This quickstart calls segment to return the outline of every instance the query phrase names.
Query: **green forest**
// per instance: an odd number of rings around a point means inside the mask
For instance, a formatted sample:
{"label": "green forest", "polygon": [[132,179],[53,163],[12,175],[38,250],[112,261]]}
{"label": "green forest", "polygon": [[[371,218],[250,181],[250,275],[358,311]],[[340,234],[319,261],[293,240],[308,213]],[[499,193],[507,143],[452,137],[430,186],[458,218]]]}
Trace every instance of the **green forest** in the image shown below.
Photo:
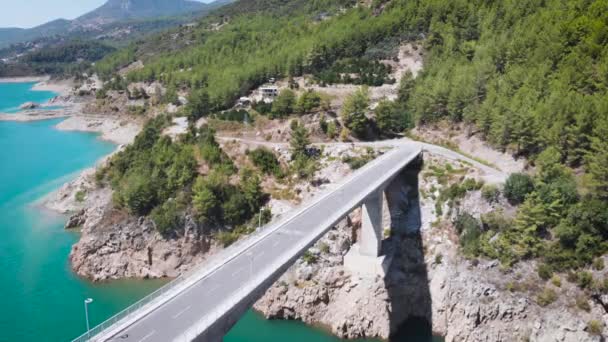
{"label": "green forest", "polygon": [[[373,1],[371,8],[359,6],[340,12],[342,6],[353,5],[348,1],[258,1],[250,1],[240,12],[241,1],[206,19],[196,28],[173,31],[114,53],[97,64],[96,69],[105,80],[112,79],[118,69],[138,59],[145,60],[145,68],[129,73],[128,81],[161,81],[172,89],[191,89],[189,115],[198,117],[230,108],[236,100],[271,77],[278,78],[311,74],[324,83],[344,82],[339,73],[357,71],[364,76],[355,83],[373,85],[391,82],[385,69],[373,61],[382,58],[393,58],[399,43],[413,42],[422,46],[425,52],[425,68],[417,78],[407,75],[403,78],[396,101],[383,101],[376,110],[373,123],[363,114],[369,102],[364,88],[347,100],[342,113],[344,123],[353,135],[365,137],[368,125],[373,125],[385,134],[394,134],[417,125],[426,125],[441,121],[469,124],[494,147],[527,159],[539,171],[533,176],[513,175],[502,190],[512,203],[521,207],[513,223],[495,215],[475,224],[466,219],[459,223],[466,249],[471,254],[501,259],[507,265],[525,258],[542,257],[552,268],[576,267],[590,263],[595,257],[608,251],[608,99],[608,0],[562,0],[487,1],[479,0],[414,0]],[[224,24],[220,30],[210,30],[206,25],[218,20]],[[284,106],[264,109],[280,118]],[[294,104],[295,98],[286,92],[281,103]],[[251,155],[257,160],[267,160],[267,156],[261,152]],[[497,233],[502,233],[495,244],[488,241]],[[273,163],[264,172],[277,172]],[[486,190],[488,197],[494,196],[495,190]]]}
{"label": "green forest", "polygon": [[68,75],[77,76],[81,73],[89,70],[91,63],[99,60],[116,50],[116,48],[97,41],[79,40],[72,40],[55,45],[46,47],[29,52],[24,53],[12,63],[6,63],[0,62],[0,76],[7,77],[15,76],[42,75],[64,76]]}

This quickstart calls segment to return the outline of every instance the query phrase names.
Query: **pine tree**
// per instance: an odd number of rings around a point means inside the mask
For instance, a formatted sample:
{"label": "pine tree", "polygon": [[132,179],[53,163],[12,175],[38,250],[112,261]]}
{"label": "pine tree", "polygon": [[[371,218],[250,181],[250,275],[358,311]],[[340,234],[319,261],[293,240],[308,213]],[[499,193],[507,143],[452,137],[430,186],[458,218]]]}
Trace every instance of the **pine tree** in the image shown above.
{"label": "pine tree", "polygon": [[526,200],[519,209],[515,222],[514,230],[508,235],[512,235],[512,241],[515,254],[520,258],[533,257],[538,255],[542,246],[542,242],[541,237],[545,234],[547,229],[559,218],[555,208],[560,203],[553,203],[546,205],[535,192],[528,196]]}
{"label": "pine tree", "polygon": [[594,130],[594,135],[590,137],[591,145],[591,151],[586,158],[586,168],[591,177],[591,185],[594,191],[594,194],[600,198],[608,199],[608,120],[605,116],[604,118],[597,120],[596,126]]}
{"label": "pine tree", "polygon": [[363,137],[366,131],[367,121],[366,112],[369,106],[369,92],[367,87],[362,87],[346,98],[342,110],[341,116],[344,123],[356,136]]}
{"label": "pine tree", "polygon": [[309,133],[303,125],[299,124],[294,124],[292,130],[290,145],[292,160],[308,159],[307,149],[310,142],[309,137]]}

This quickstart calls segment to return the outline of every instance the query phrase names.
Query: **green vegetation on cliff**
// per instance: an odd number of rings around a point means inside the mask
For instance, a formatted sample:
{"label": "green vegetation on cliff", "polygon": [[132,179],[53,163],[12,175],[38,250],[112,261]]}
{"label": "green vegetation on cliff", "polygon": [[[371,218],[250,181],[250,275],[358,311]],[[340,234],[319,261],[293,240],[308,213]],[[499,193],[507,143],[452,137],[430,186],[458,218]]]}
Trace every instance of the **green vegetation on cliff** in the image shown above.
{"label": "green vegetation on cliff", "polygon": [[[166,117],[162,116],[148,122],[133,144],[114,156],[106,167],[99,172],[98,179],[102,182],[107,181],[114,190],[114,202],[116,206],[121,207],[138,216],[151,216],[160,232],[169,235],[181,229],[184,216],[189,213],[201,224],[213,227],[225,227],[236,229],[248,223],[258,212],[267,199],[260,186],[260,177],[250,170],[245,169],[241,170],[241,180],[236,186],[228,179],[236,173],[237,169],[215,140],[213,131],[205,126],[198,130],[192,132],[179,141],[174,141],[160,133],[167,123]],[[204,177],[198,173],[202,164],[210,170]]]}

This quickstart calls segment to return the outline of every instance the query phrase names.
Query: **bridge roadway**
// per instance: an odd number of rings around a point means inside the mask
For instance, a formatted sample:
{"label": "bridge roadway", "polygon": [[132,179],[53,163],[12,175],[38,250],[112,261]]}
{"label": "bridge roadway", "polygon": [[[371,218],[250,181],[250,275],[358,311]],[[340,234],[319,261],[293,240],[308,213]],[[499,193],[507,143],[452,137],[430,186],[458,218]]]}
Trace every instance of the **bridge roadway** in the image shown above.
{"label": "bridge roadway", "polygon": [[420,146],[414,143],[406,143],[398,146],[364,167],[346,179],[336,188],[302,209],[277,227],[267,227],[273,231],[246,248],[212,272],[169,299],[130,323],[123,329],[108,335],[110,328],[90,340],[95,341],[148,342],[185,341],[193,340],[196,335],[198,341],[221,341],[221,336],[205,334],[215,320],[225,320],[223,334],[236,322],[246,308],[243,307],[231,317],[225,311],[233,310],[240,303],[246,302],[248,307],[299,257],[325,233],[340,220],[361,204],[366,197],[385,186],[404,168],[421,153]]}

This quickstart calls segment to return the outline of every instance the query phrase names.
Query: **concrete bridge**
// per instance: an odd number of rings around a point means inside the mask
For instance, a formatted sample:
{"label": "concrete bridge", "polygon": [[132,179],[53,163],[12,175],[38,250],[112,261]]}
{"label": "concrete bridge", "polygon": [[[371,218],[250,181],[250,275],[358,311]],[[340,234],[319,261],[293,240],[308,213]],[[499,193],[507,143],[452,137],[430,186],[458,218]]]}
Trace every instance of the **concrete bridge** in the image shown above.
{"label": "concrete bridge", "polygon": [[381,244],[384,230],[382,213],[384,192],[390,190],[392,182],[408,165],[421,159],[422,149],[417,143],[402,143],[362,168],[333,188],[293,213],[222,252],[212,264],[206,263],[197,269],[179,278],[92,330],[90,335],[84,335],[73,341],[165,342],[170,341],[199,341],[212,342],[221,341],[223,337],[242,316],[287,269],[330,229],[356,208],[362,207],[362,226],[358,244],[354,245],[345,257],[345,266],[362,276],[383,274],[389,261],[382,257]]}

